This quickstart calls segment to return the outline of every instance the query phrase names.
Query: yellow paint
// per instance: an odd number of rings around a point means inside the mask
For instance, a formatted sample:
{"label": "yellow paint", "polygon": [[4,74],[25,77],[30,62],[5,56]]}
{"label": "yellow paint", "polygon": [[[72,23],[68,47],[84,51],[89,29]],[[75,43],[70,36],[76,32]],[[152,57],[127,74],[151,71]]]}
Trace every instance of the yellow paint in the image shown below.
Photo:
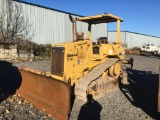
{"label": "yellow paint", "polygon": [[113,71],[114,75],[117,75],[115,76],[120,75],[121,67],[120,63],[115,63]]}
{"label": "yellow paint", "polygon": [[[78,21],[82,21],[86,22],[87,21],[91,21],[95,19],[99,19],[100,20],[104,18],[112,18],[114,20],[118,20],[123,21],[122,18],[115,16],[111,14],[99,14],[101,15],[97,15],[91,16],[81,17],[77,18]],[[114,22],[109,20],[111,19],[106,19],[107,23],[108,22]],[[107,20],[108,20],[109,21],[107,21]]]}
{"label": "yellow paint", "polygon": [[117,39],[116,43],[120,43],[120,20],[117,20]]}
{"label": "yellow paint", "polygon": [[108,75],[108,71],[106,71],[102,74],[102,78],[106,77]]}
{"label": "yellow paint", "polygon": [[[62,80],[62,78],[65,80],[71,79],[71,85],[74,85],[78,80],[80,78],[85,75],[95,67],[103,62],[108,59],[110,59],[107,57],[115,57],[120,59],[121,60],[125,59],[123,54],[119,54],[124,52],[124,50],[121,44],[120,37],[120,23],[122,20],[121,18],[110,14],[102,14],[100,15],[84,17],[80,17],[76,19],[79,21],[86,22],[88,23],[88,27],[87,38],[73,42],[56,44],[53,44],[52,47],[63,47],[64,49],[64,70],[63,77],[59,77],[55,75],[52,75],[52,77]],[[99,23],[113,22],[117,22],[117,40],[112,44],[106,44],[94,45],[92,44],[91,35],[91,25],[96,22]],[[96,46],[99,50],[99,54],[93,54],[93,50]],[[119,67],[117,64],[116,70],[112,69],[112,74],[115,72],[117,75],[119,71]],[[104,72],[102,76],[103,77],[107,76],[108,72]],[[101,37],[103,36],[98,36]],[[55,58],[50,58],[53,59]]]}

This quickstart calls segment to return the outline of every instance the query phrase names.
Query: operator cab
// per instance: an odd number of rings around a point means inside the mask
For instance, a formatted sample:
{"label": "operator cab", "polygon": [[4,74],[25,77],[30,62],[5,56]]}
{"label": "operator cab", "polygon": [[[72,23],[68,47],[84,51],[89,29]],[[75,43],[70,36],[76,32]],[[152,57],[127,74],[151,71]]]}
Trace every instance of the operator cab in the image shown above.
{"label": "operator cab", "polygon": [[99,37],[96,44],[96,42],[93,43],[93,54],[99,54],[99,45],[102,44],[108,44],[108,38],[106,37]]}
{"label": "operator cab", "polygon": [[108,44],[108,38],[106,37],[100,37],[99,39],[98,37],[97,45],[104,44]]}

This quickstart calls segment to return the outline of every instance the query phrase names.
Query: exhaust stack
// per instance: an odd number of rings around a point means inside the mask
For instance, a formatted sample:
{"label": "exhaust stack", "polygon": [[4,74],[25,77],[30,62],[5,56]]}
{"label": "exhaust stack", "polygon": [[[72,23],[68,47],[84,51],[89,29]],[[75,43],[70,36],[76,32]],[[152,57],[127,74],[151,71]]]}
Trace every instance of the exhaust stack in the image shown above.
{"label": "exhaust stack", "polygon": [[73,38],[73,42],[77,40],[77,36],[76,33],[77,33],[76,26],[76,20],[70,15],[69,14],[69,18],[72,23],[72,30]]}

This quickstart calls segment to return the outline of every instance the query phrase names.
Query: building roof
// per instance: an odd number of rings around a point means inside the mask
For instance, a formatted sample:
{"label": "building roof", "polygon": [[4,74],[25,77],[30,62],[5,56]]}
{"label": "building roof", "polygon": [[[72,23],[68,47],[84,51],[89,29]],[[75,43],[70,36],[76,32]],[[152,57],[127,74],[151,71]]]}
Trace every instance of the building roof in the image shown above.
{"label": "building roof", "polygon": [[[127,31],[122,31],[120,32],[125,32],[137,34],[147,36],[153,37],[160,38],[160,37],[151,35],[144,34],[135,32]],[[118,32],[116,31],[107,31],[110,32]]]}
{"label": "building roof", "polygon": [[60,10],[48,7],[40,5],[39,5],[32,3],[21,0],[11,0],[13,1],[26,4],[29,5],[30,5],[42,8],[55,11],[59,12],[73,15],[78,16],[84,17],[81,15],[72,13]]}

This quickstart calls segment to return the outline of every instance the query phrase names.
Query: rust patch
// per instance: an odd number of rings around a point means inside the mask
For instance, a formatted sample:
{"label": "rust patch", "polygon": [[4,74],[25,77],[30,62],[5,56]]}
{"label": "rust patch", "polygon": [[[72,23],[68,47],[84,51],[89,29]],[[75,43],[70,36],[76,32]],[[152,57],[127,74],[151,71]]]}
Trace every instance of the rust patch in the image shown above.
{"label": "rust patch", "polygon": [[78,53],[77,59],[86,59],[86,50],[79,50]]}

